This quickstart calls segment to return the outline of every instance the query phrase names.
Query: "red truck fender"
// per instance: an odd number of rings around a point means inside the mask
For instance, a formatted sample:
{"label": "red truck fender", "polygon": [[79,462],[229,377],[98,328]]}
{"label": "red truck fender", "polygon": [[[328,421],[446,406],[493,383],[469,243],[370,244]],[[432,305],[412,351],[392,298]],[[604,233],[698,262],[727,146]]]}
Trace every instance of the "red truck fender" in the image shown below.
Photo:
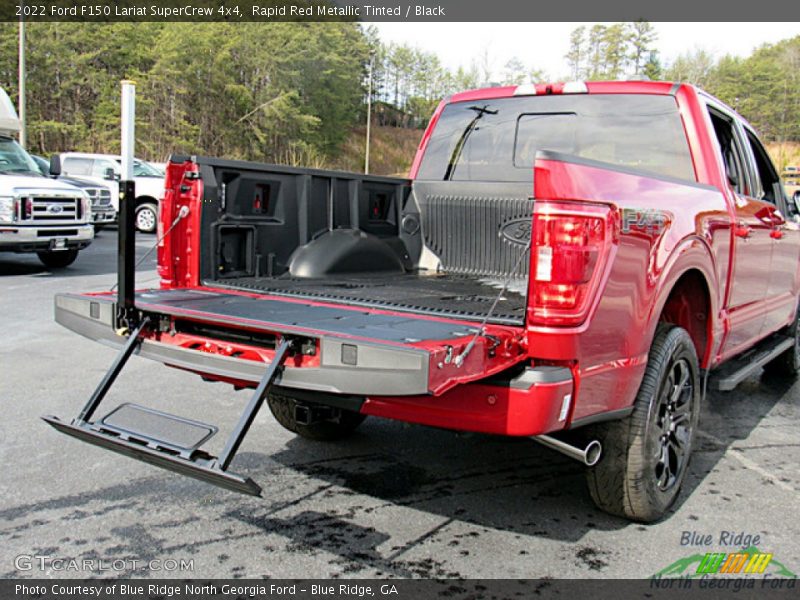
{"label": "red truck fender", "polygon": [[[695,235],[683,240],[670,254],[656,285],[657,292],[654,296],[647,323],[646,337],[648,349],[659,323],[665,321],[679,325],[687,331],[694,342],[702,369],[707,368],[718,349],[724,333],[724,324],[720,316],[720,305],[719,290],[725,288],[716,275],[714,255],[706,240]],[[716,294],[710,290],[718,290]]]}

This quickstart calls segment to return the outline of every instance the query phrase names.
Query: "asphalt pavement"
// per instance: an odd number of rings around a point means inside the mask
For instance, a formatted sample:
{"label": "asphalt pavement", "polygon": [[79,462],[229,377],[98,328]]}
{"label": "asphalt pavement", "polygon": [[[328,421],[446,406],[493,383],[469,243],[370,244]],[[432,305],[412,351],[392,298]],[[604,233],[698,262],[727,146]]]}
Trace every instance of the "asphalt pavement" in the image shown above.
{"label": "asphalt pavement", "polygon": [[[753,377],[731,393],[709,393],[704,404],[697,447],[683,492],[671,514],[658,524],[644,526],[606,515],[595,508],[585,487],[582,466],[530,440],[458,433],[370,418],[351,439],[330,444],[299,439],[280,427],[266,408],[259,414],[231,468],[255,479],[264,489],[261,499],[242,496],[90,446],[56,432],[39,419],[44,414],[73,418],[113,360],[116,352],[64,329],[52,321],[54,293],[108,290],[116,281],[116,231],[105,229],[71,267],[58,273],[42,267],[34,256],[0,254],[0,397],[3,407],[0,433],[0,577],[351,578],[392,577],[455,578],[646,578],[687,557],[708,551],[733,552],[735,544],[752,544],[789,570],[800,575],[800,528],[798,524],[800,383]],[[211,449],[217,450],[249,398],[247,393],[133,356],[103,407],[130,401],[219,425],[222,432]],[[157,286],[154,253],[140,267],[136,281],[140,287]],[[681,545],[689,533],[712,538],[711,546]],[[141,257],[154,242],[153,236],[137,236],[137,251]]]}

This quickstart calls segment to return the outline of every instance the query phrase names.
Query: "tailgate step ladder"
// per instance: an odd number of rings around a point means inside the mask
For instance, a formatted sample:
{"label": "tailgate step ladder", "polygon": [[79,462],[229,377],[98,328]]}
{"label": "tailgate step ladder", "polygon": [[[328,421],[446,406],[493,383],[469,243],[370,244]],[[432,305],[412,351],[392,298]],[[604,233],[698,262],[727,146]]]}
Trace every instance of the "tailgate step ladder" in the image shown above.
{"label": "tailgate step ladder", "polygon": [[69,423],[48,415],[42,419],[59,431],[91,444],[234,491],[259,497],[261,489],[253,480],[228,471],[229,466],[263,403],[271,386],[280,372],[294,345],[294,341],[285,337],[281,339],[273,358],[219,457],[215,457],[202,450],[201,446],[218,432],[218,427],[129,403],[120,405],[99,420],[91,421],[93,415],[130,357],[141,344],[141,335],[150,321],[145,317],[131,334],[109,370],[77,417]]}

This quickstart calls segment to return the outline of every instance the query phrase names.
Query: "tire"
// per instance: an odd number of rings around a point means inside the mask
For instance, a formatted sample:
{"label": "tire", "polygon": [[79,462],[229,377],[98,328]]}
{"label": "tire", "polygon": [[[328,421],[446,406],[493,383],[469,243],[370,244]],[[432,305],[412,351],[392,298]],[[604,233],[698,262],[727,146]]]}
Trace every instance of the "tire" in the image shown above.
{"label": "tire", "polygon": [[71,250],[57,251],[40,251],[36,253],[40,261],[46,266],[50,268],[64,268],[70,265],[76,260],[79,251],[76,249],[69,249]]}
{"label": "tire", "polygon": [[765,365],[764,370],[767,374],[782,377],[795,377],[800,369],[800,306],[794,322],[783,331],[788,336],[794,338],[794,345]]}
{"label": "tire", "polygon": [[136,207],[135,216],[135,221],[137,230],[144,233],[153,233],[157,230],[158,216],[158,208],[156,204],[147,202]]}
{"label": "tire", "polygon": [[654,522],[663,517],[679,495],[680,488],[688,468],[693,439],[699,418],[701,393],[698,360],[691,338],[683,328],[663,323],[658,327],[649,353],[647,367],[631,413],[626,419],[596,425],[593,432],[603,444],[603,456],[598,464],[587,471],[587,481],[590,493],[597,506],[606,512],[640,522]]}
{"label": "tire", "polygon": [[341,409],[332,409],[332,419],[317,421],[307,425],[297,423],[295,416],[295,408],[297,400],[288,395],[275,391],[269,393],[267,400],[270,410],[280,425],[289,431],[307,439],[318,441],[333,441],[342,439],[351,435],[364,420],[366,416],[352,411]]}

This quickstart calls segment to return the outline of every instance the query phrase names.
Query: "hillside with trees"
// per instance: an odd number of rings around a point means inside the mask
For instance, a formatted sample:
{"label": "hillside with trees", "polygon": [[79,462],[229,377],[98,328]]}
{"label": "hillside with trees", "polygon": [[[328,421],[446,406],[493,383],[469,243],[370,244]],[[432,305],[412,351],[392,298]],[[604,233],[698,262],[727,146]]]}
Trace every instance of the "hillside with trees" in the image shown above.
{"label": "hillside with trees", "polygon": [[699,50],[679,56],[665,72],[665,78],[677,81],[684,81],[696,84],[718,97],[744,115],[770,144],[772,153],[781,168],[787,164],[797,164],[800,160],[800,152],[796,149],[800,142],[800,36],[758,48],[747,58],[725,56],[716,61],[707,51]]}
{"label": "hillside with trees", "polygon": [[[800,36],[760,48],[747,58],[723,57],[718,60],[701,50],[681,56],[666,66],[658,55],[656,34],[650,22],[638,22],[578,27],[572,33],[566,60],[569,72],[549,76],[515,56],[494,73],[486,48],[466,67],[447,69],[436,55],[405,44],[383,44],[375,30],[355,23],[92,23],[28,23],[27,28],[27,112],[29,148],[41,154],[65,150],[118,152],[119,79],[131,78],[137,81],[137,149],[143,157],[162,161],[172,152],[206,154],[268,162],[361,169],[368,88],[372,90],[374,144],[372,155],[373,172],[398,173],[408,167],[423,127],[439,100],[452,92],[492,84],[516,85],[530,81],[576,79],[662,78],[699,84],[739,110],[786,156],[800,139]],[[17,23],[1,23],[0,28],[0,84],[17,100]]]}

